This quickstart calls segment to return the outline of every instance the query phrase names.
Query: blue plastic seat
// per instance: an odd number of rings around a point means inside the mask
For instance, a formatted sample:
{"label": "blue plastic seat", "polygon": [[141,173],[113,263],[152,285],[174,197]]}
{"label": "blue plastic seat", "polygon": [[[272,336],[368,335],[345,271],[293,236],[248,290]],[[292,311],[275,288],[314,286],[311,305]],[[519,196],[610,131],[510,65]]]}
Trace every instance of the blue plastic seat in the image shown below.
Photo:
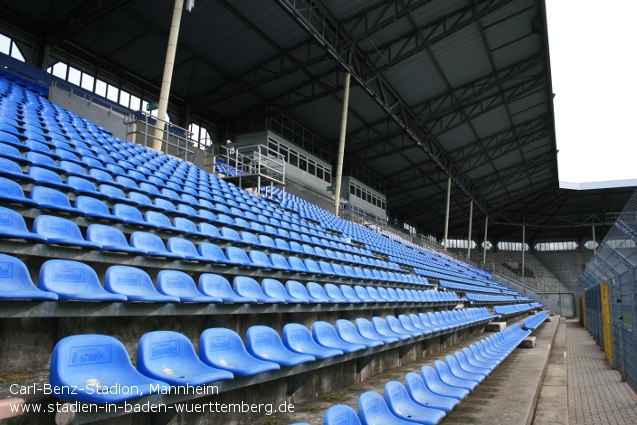
{"label": "blue plastic seat", "polygon": [[15,239],[13,238],[28,240],[26,241],[43,242],[47,240],[45,236],[36,234],[29,231],[22,216],[15,211],[11,209],[3,207],[0,207],[0,237]]}
{"label": "blue plastic seat", "polygon": [[336,330],[339,337],[343,340],[350,343],[355,344],[361,344],[367,347],[367,348],[371,348],[384,345],[383,340],[370,339],[361,335],[357,330],[356,326],[349,321],[342,319],[338,319],[336,322]]}
{"label": "blue plastic seat", "polygon": [[233,373],[226,370],[217,369],[202,362],[197,355],[191,341],[183,334],[171,331],[155,331],[143,335],[138,344],[137,351],[137,368],[143,375],[166,382],[173,386],[179,387],[204,385],[212,382],[233,379]]}
{"label": "blue plastic seat", "polygon": [[392,414],[387,405],[384,398],[379,394],[373,391],[369,391],[362,394],[358,400],[358,407],[359,415],[362,425],[413,425],[414,422],[401,419]]}
{"label": "blue plastic seat", "polygon": [[169,252],[166,248],[161,238],[154,234],[146,232],[136,231],[131,234],[130,241],[131,246],[137,249],[143,250],[146,256],[157,257],[162,257],[176,259],[183,259],[184,257],[177,253]]}
{"label": "blue plastic seat", "polygon": [[258,299],[240,296],[235,293],[226,278],[222,276],[214,274],[205,273],[199,277],[198,286],[199,291],[203,294],[209,296],[222,299],[223,302],[238,303],[256,303]]}
{"label": "blue plastic seat", "polygon": [[399,319],[391,315],[387,315],[385,320],[386,320],[388,326],[393,332],[401,334],[409,335],[415,338],[423,335],[423,331],[416,330],[415,328],[411,329],[406,329],[402,324]]}
{"label": "blue plastic seat", "polygon": [[158,302],[167,303],[180,301],[179,297],[160,294],[155,288],[149,275],[143,270],[134,267],[126,266],[111,266],[106,272],[104,286],[106,290],[113,293],[127,295],[128,301],[151,302]]}
{"label": "blue plastic seat", "polygon": [[34,184],[50,187],[64,190],[72,187],[63,182],[58,172],[49,169],[36,166],[29,167],[28,176],[31,177]]}
{"label": "blue plastic seat", "polygon": [[470,350],[465,347],[460,351],[456,351],[454,354],[459,363],[464,370],[471,371],[475,370],[480,372],[488,374],[494,370],[497,365],[496,363],[484,363],[477,360],[473,355]]}
{"label": "blue plastic seat", "polygon": [[311,296],[308,292],[305,286],[300,282],[293,280],[288,280],[285,285],[285,288],[288,294],[294,299],[296,303],[320,303],[321,301]]}
{"label": "blue plastic seat", "polygon": [[315,282],[307,282],[307,288],[308,294],[318,303],[328,303],[332,302],[321,285]]}
{"label": "blue plastic seat", "polygon": [[292,271],[290,266],[287,260],[281,255],[277,253],[272,253],[269,258],[271,263],[272,263],[272,268],[274,269],[286,271]]}
{"label": "blue plastic seat", "polygon": [[[461,379],[477,381],[479,383],[483,382],[490,371],[485,372],[478,370],[474,368],[467,364],[463,368],[459,361],[454,356],[447,355],[445,357],[445,361],[449,369],[453,375]],[[469,370],[465,369],[465,367],[471,369]]]}
{"label": "blue plastic seat", "polygon": [[201,257],[201,261],[212,262],[216,263],[223,266],[228,264],[228,260],[223,251],[218,245],[207,242],[200,242],[198,248],[198,252]]}
{"label": "blue plastic seat", "polygon": [[170,237],[167,242],[167,251],[174,254],[179,255],[180,258],[191,261],[199,261],[204,262],[208,260],[203,257],[198,253],[197,249],[194,244],[190,240],[182,238],[176,237]]}
{"label": "blue plastic seat", "polygon": [[362,301],[366,303],[369,303],[376,302],[370,295],[368,291],[365,287],[358,285],[357,284],[354,288],[357,297]]}
{"label": "blue plastic seat", "polygon": [[269,297],[273,298],[282,299],[289,303],[309,303],[307,301],[293,297],[288,293],[281,282],[275,279],[270,278],[266,278],[262,280],[262,289],[264,294]]}
{"label": "blue plastic seat", "polygon": [[122,221],[120,217],[113,215],[106,204],[102,201],[98,199],[80,194],[75,201],[75,208],[81,211],[84,216],[97,218],[112,221]]}
{"label": "blue plastic seat", "polygon": [[192,277],[184,272],[177,270],[162,270],[158,273],[157,280],[157,289],[161,294],[178,297],[181,302],[210,303],[219,303],[224,301],[220,298],[202,294],[198,290]]}
{"label": "blue plastic seat", "polygon": [[308,258],[304,260],[305,269],[306,268],[308,273],[315,275],[319,275],[323,274],[323,272],[319,266],[317,262],[310,258]]}
{"label": "blue plastic seat", "polygon": [[250,376],[274,370],[279,370],[281,366],[277,363],[258,359],[247,352],[240,336],[235,332],[229,329],[223,328],[212,328],[204,331],[200,337],[199,348],[199,357],[204,363],[213,367],[229,371],[238,376]]}
{"label": "blue plastic seat", "polygon": [[345,353],[351,353],[368,348],[364,344],[353,344],[345,341],[339,337],[334,327],[327,322],[321,321],[315,321],[312,326],[312,335],[315,341],[320,345],[329,348],[333,348],[341,350]]}
{"label": "blue plastic seat", "polygon": [[0,176],[1,176],[15,180],[33,181],[33,177],[23,173],[21,166],[16,162],[6,158],[0,157]]}
{"label": "blue plastic seat", "polygon": [[208,234],[203,232],[196,226],[194,222],[186,218],[182,217],[175,217],[173,224],[173,230],[182,233],[189,235],[203,237],[208,237]]}
{"label": "blue plastic seat", "polygon": [[421,375],[425,384],[430,391],[437,395],[456,399],[460,401],[464,400],[470,392],[468,389],[458,387],[449,385],[442,381],[436,371],[431,366],[423,366],[421,369]]}
{"label": "blue plastic seat", "polygon": [[326,283],[324,286],[324,291],[330,302],[335,303],[345,303],[352,302],[345,299],[342,293],[339,288],[335,285],[331,283]]}
{"label": "blue plastic seat", "polygon": [[329,408],[325,414],[324,419],[323,425],[361,425],[360,419],[354,410],[350,407],[346,405],[336,405]]}
{"label": "blue plastic seat", "polygon": [[164,214],[160,212],[154,211],[147,211],[144,215],[144,219],[148,225],[158,229],[172,231],[177,231],[173,225],[168,217]]}
{"label": "blue plastic seat", "polygon": [[459,378],[454,375],[449,368],[447,364],[437,359],[434,363],[434,367],[439,376],[441,381],[448,385],[473,391],[479,383],[478,381],[468,380]]}
{"label": "blue plastic seat", "polygon": [[427,425],[436,425],[442,421],[446,415],[445,411],[423,406],[417,403],[411,398],[404,385],[397,381],[388,381],[385,386],[385,397],[388,408],[393,415],[405,420]]}
{"label": "blue plastic seat", "polygon": [[244,276],[236,276],[233,280],[233,289],[235,293],[243,297],[254,299],[261,303],[285,303],[284,298],[272,297],[265,294],[256,280],[250,277]]}
{"label": "blue plastic seat", "polygon": [[111,226],[100,224],[91,224],[88,228],[86,234],[86,240],[100,245],[100,250],[107,251],[124,252],[134,254],[144,254],[143,250],[130,247],[124,234],[118,229]]}
{"label": "blue plastic seat", "polygon": [[58,294],[45,291],[36,287],[33,283],[26,265],[20,259],[4,254],[0,254],[0,299],[31,300],[58,300]]}
{"label": "blue plastic seat", "polygon": [[36,203],[41,209],[50,209],[50,210],[76,214],[80,215],[83,213],[76,208],[72,207],[66,194],[55,189],[42,186],[34,186],[30,194],[30,199]]}
{"label": "blue plastic seat", "polygon": [[250,252],[248,257],[255,267],[258,267],[264,269],[273,269],[274,267],[268,256],[264,252],[253,249]]}
{"label": "blue plastic seat", "polygon": [[[90,403],[116,403],[135,398],[149,395],[155,392],[166,393],[171,389],[168,383],[146,377],[136,370],[132,363],[124,345],[118,340],[110,336],[89,334],[69,336],[59,341],[56,345],[52,354],[49,380],[56,396],[67,399]],[[107,391],[111,388],[135,388],[137,391]]]}
{"label": "blue plastic seat", "polygon": [[78,226],[72,221],[64,218],[46,215],[40,215],[35,218],[33,226],[33,232],[46,238],[46,243],[96,249],[101,247],[97,243],[86,241],[83,237]]}
{"label": "blue plastic seat", "polygon": [[252,267],[256,265],[251,261],[246,252],[242,249],[238,247],[230,245],[226,247],[226,251],[227,263],[230,264],[246,267]]}
{"label": "blue plastic seat", "polygon": [[410,334],[404,333],[399,333],[395,332],[391,329],[389,327],[386,321],[381,318],[376,316],[372,318],[372,322],[373,326],[377,333],[383,336],[388,337],[394,337],[400,340],[406,340],[412,337]]}
{"label": "blue plastic seat", "polygon": [[381,334],[377,332],[370,321],[364,318],[357,318],[355,321],[355,325],[358,332],[361,336],[370,340],[376,340],[381,341],[386,344],[397,342],[399,341],[399,337],[386,336]]}
{"label": "blue plastic seat", "polygon": [[294,256],[290,256],[289,258],[288,256],[288,262],[290,266],[291,271],[292,271],[304,274],[308,272],[304,262],[299,258]]}
{"label": "blue plastic seat", "polygon": [[295,323],[289,323],[284,326],[283,333],[283,342],[286,347],[294,352],[311,355],[318,359],[324,359],[333,357],[344,354],[342,350],[324,347],[316,343],[312,337],[311,333],[304,325]]}
{"label": "blue plastic seat", "polygon": [[406,388],[409,395],[415,402],[423,406],[444,411],[448,413],[452,411],[459,403],[459,399],[439,395],[433,392],[428,388],[423,380],[422,376],[416,373],[410,372],[405,377]]}
{"label": "blue plastic seat", "polygon": [[12,203],[16,203],[21,204],[27,206],[35,206],[39,203],[35,201],[26,197],[25,196],[23,191],[21,185],[12,180],[0,176],[0,200]]}
{"label": "blue plastic seat", "polygon": [[257,325],[249,328],[246,337],[246,347],[248,352],[254,356],[262,360],[271,361],[279,364],[282,366],[295,366],[299,364],[317,360],[314,356],[307,354],[298,354],[285,347],[278,333],[273,329],[266,326]]}
{"label": "blue plastic seat", "polygon": [[38,281],[38,286],[43,290],[57,294],[59,300],[94,301],[120,302],[128,300],[126,296],[121,294],[114,294],[107,291],[103,288],[96,273],[92,267],[80,262],[68,260],[48,260],[41,266]]}

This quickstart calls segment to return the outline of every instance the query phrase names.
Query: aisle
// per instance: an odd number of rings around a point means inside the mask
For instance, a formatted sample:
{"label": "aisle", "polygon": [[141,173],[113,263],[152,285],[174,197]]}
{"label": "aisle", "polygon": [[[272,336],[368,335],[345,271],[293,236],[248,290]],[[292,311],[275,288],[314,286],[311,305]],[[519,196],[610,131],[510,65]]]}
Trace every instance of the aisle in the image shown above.
{"label": "aisle", "polygon": [[612,369],[594,340],[576,319],[568,319],[566,323],[567,352],[568,394],[568,416],[570,425],[591,424],[617,425],[630,424],[637,424],[637,396],[626,382],[621,382],[619,372]]}

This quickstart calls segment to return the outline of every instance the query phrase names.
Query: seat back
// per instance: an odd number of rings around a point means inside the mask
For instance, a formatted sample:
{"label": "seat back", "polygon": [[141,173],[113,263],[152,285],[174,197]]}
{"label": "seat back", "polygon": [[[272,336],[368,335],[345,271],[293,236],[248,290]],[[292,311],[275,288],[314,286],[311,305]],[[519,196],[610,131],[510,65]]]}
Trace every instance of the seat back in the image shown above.
{"label": "seat back", "polygon": [[162,270],[158,273],[157,280],[157,290],[164,295],[169,295],[178,297],[182,300],[189,300],[192,298],[201,298],[203,294],[199,292],[192,277],[183,271],[175,270]]}
{"label": "seat back", "polygon": [[46,292],[36,287],[33,283],[26,265],[20,259],[4,254],[0,254],[0,298],[5,299],[30,299],[53,300],[58,300],[57,294]]}
{"label": "seat back", "polygon": [[325,291],[323,287],[319,284],[315,282],[307,282],[307,290],[310,296],[316,300],[320,302],[324,303],[331,302]]}
{"label": "seat back", "polygon": [[86,243],[77,224],[70,220],[64,218],[46,215],[40,215],[35,218],[33,226],[34,233],[45,237],[49,240],[53,240],[57,243],[82,246]]}
{"label": "seat back", "polygon": [[185,258],[190,259],[196,258],[200,256],[193,242],[187,239],[175,237],[170,237],[167,242],[167,250],[172,253],[177,254]]}
{"label": "seat back", "polygon": [[336,405],[329,408],[325,414],[324,419],[323,425],[361,425],[360,419],[354,410],[350,407],[346,405]]}
{"label": "seat back", "polygon": [[131,234],[130,241],[131,246],[141,249],[146,252],[155,254],[159,254],[165,252],[167,253],[164,243],[160,237],[154,234],[147,232],[136,231]]}

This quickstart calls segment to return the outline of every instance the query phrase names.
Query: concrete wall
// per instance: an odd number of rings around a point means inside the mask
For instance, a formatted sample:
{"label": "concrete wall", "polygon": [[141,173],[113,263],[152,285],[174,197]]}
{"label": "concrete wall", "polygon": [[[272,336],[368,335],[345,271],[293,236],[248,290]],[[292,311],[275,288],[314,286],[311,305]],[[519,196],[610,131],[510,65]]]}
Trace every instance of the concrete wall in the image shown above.
{"label": "concrete wall", "polygon": [[74,95],[67,91],[54,86],[52,86],[50,90],[49,100],[91,121],[95,124],[106,128],[113,133],[114,136],[126,139],[126,134],[127,130],[124,121],[124,115],[117,112],[111,111],[94,104],[87,100]]}

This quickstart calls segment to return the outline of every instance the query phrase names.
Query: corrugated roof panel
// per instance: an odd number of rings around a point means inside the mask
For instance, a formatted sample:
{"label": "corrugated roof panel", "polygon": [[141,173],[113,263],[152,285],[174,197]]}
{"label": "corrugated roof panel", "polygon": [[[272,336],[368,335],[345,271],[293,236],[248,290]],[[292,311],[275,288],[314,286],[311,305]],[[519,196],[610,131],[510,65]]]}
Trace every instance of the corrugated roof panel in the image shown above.
{"label": "corrugated roof panel", "polygon": [[349,105],[352,110],[365,119],[367,123],[371,124],[384,119],[388,117],[387,113],[375,102],[371,100],[369,95],[364,90],[357,86],[355,86],[350,89],[350,96]]}
{"label": "corrugated roof panel", "polygon": [[515,125],[523,123],[547,113],[547,109],[546,104],[542,104],[515,114],[512,114],[512,119]]}
{"label": "corrugated roof panel", "polygon": [[492,55],[495,63],[498,68],[502,68],[520,61],[526,58],[532,54],[539,51],[540,47],[539,35],[533,33],[532,35],[516,41],[496,50],[492,50]]}
{"label": "corrugated roof panel", "polygon": [[489,59],[477,25],[474,24],[463,29],[435,44],[431,49],[435,58],[443,71],[450,84],[455,87],[472,81],[484,76],[491,74],[493,70],[489,62]]}
{"label": "corrugated roof panel", "polygon": [[535,93],[520,98],[513,101],[509,103],[509,108],[512,115],[522,111],[530,107],[540,104],[544,105],[546,100],[544,92],[540,85]]}
{"label": "corrugated roof panel", "polygon": [[534,9],[530,9],[518,14],[516,14],[489,26],[483,22],[485,35],[490,49],[496,49],[512,41],[532,33],[531,25],[531,21],[536,14]]}
{"label": "corrugated roof panel", "polygon": [[437,136],[437,139],[445,151],[449,152],[476,141],[475,135],[468,124],[464,124],[447,132],[441,134]]}
{"label": "corrugated roof panel", "polygon": [[506,109],[504,106],[500,106],[478,117],[471,120],[472,124],[481,139],[490,135],[504,130],[510,127],[510,123]]}
{"label": "corrugated roof panel", "polygon": [[416,105],[422,103],[431,98],[446,92],[447,87],[435,67],[427,52],[421,52],[383,72],[383,75],[389,83],[398,93],[405,102],[410,105]]}
{"label": "corrugated roof panel", "polygon": [[373,7],[374,3],[383,3],[382,1],[360,0],[351,0],[347,1],[337,0],[322,0],[321,4],[335,19],[339,21],[347,19],[352,16],[355,15],[364,10]]}
{"label": "corrugated roof panel", "polygon": [[[342,104],[331,96],[327,96],[293,109],[286,112],[286,114],[296,121],[303,124],[307,128],[324,139],[329,143],[335,143],[338,139],[340,132],[342,109]],[[355,118],[350,116],[348,119],[348,131],[361,125]]]}

